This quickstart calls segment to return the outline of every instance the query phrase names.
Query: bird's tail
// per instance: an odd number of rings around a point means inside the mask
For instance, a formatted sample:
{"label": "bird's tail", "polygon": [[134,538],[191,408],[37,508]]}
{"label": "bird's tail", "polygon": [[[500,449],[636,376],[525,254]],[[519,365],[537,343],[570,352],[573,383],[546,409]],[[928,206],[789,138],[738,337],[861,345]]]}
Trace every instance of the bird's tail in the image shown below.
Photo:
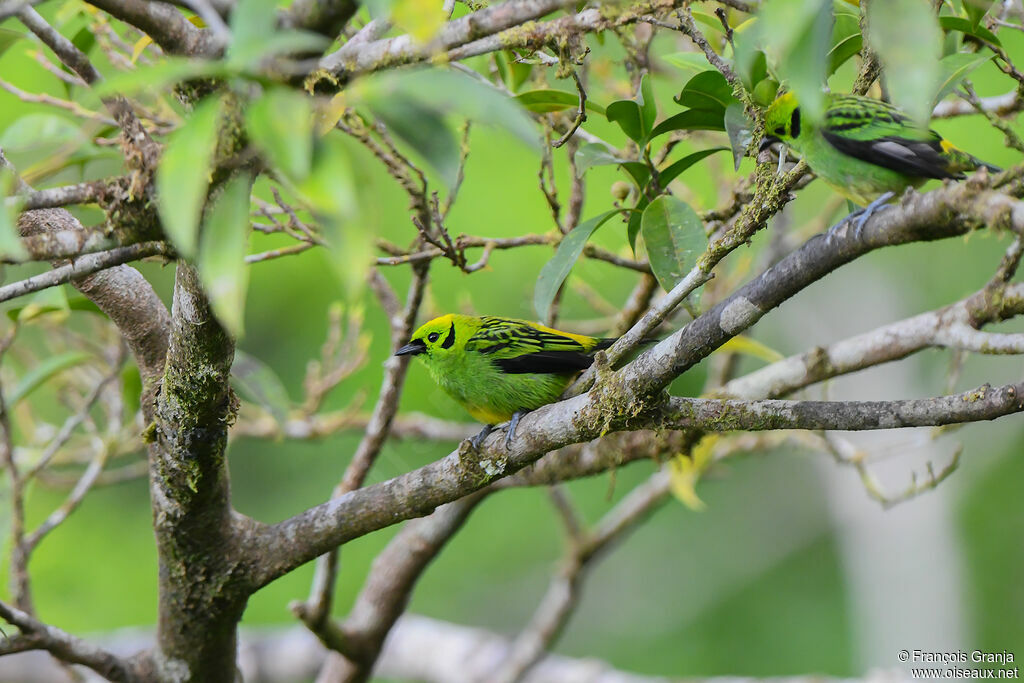
{"label": "bird's tail", "polygon": [[975,169],[984,167],[983,168],[987,169],[990,173],[998,173],[1002,171],[1001,168],[983,161],[975,157],[970,156],[971,160],[975,165]]}

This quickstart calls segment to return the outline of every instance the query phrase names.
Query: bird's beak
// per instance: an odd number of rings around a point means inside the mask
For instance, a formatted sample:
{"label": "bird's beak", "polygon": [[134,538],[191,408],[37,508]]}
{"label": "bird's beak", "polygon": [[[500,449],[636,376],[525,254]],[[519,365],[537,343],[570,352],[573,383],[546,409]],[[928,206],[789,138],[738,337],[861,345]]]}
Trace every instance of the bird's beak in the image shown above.
{"label": "bird's beak", "polygon": [[394,356],[413,355],[417,355],[426,351],[426,345],[422,339],[414,339],[408,344],[402,347],[395,352]]}
{"label": "bird's beak", "polygon": [[773,136],[770,135],[763,137],[759,145],[758,150],[759,154],[769,149],[774,144],[782,142],[780,138]]}

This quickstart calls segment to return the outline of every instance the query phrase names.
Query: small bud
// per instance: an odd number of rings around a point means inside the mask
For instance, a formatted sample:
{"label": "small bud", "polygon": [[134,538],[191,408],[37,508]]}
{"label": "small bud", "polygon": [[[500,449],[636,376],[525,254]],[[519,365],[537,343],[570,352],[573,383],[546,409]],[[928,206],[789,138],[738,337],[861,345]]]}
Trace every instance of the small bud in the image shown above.
{"label": "small bud", "polygon": [[619,201],[625,200],[629,195],[631,191],[631,185],[625,181],[617,181],[611,185],[610,191],[613,198]]}

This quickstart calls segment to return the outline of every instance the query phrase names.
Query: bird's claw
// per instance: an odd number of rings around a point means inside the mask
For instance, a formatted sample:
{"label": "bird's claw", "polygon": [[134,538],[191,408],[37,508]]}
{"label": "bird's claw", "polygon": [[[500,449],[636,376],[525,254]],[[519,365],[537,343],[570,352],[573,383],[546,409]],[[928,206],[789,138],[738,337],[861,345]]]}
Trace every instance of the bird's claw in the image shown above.
{"label": "bird's claw", "polygon": [[470,444],[474,452],[475,451],[479,451],[481,444],[493,430],[494,426],[490,424],[486,424],[480,432],[470,439]]}
{"label": "bird's claw", "polygon": [[506,436],[504,442],[506,450],[511,450],[511,444],[515,434],[516,428],[521,417],[529,411],[516,411],[512,416],[506,431]]}
{"label": "bird's claw", "polygon": [[829,229],[828,233],[833,234],[845,225],[855,221],[853,235],[855,239],[859,239],[863,228],[867,221],[886,204],[889,200],[895,196],[893,192],[885,192],[867,206],[857,210],[849,214]]}

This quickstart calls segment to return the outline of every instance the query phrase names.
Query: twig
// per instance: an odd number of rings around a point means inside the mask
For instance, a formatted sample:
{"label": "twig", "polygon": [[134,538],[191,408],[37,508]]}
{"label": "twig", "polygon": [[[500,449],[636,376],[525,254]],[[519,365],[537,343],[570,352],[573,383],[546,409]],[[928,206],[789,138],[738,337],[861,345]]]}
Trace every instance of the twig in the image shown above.
{"label": "twig", "polygon": [[0,287],[0,302],[2,302],[51,287],[67,283],[74,279],[86,276],[108,268],[143,258],[159,255],[167,256],[172,253],[164,242],[144,242],[83,256],[70,264],[56,268],[48,272]]}

